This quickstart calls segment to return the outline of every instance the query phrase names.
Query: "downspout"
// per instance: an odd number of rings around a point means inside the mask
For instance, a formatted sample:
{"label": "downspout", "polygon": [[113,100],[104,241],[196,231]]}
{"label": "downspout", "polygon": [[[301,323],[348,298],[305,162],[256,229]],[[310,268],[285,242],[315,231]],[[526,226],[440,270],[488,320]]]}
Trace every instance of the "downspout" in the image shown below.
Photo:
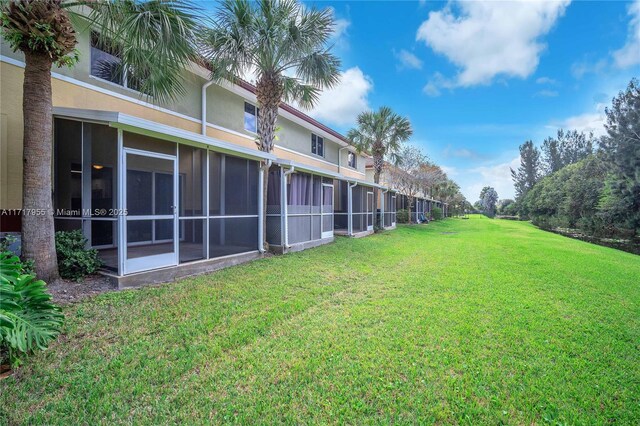
{"label": "downspout", "polygon": [[258,229],[259,243],[258,247],[261,254],[265,253],[264,240],[264,213],[265,215],[264,206],[264,198],[266,195],[264,192],[264,179],[265,175],[269,170],[272,164],[272,160],[268,159],[270,160],[265,160],[261,167],[259,175],[259,218]]}
{"label": "downspout", "polygon": [[381,192],[381,213],[380,217],[383,230],[385,227],[385,220],[384,216],[385,212],[385,196],[389,191],[388,187],[387,189]]}
{"label": "downspout", "polygon": [[288,222],[287,191],[286,178],[295,171],[295,167],[291,165],[291,168],[282,174],[282,192],[281,190],[282,198],[282,207],[283,213],[282,217],[284,222],[282,227],[284,235],[283,245],[285,249],[290,247],[289,243],[288,228]]}
{"label": "downspout", "polygon": [[356,187],[359,183],[355,182],[353,184],[349,184],[349,182],[347,182],[349,186],[348,195],[348,234],[349,236],[353,236],[353,220],[352,195],[352,189]]}
{"label": "downspout", "polygon": [[206,118],[207,106],[207,97],[206,92],[207,88],[213,84],[213,81],[208,81],[202,86],[201,93],[201,133],[206,136],[207,132],[207,122]]}

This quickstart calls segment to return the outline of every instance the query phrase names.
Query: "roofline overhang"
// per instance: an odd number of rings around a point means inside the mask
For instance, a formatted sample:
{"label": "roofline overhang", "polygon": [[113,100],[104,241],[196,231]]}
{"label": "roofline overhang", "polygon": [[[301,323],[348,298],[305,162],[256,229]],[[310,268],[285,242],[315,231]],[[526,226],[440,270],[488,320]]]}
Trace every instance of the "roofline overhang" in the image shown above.
{"label": "roofline overhang", "polygon": [[376,188],[393,192],[397,192],[397,190],[378,184],[360,179],[349,177],[336,172],[333,172],[316,167],[293,161],[279,158],[274,163],[286,168],[293,168],[297,171],[306,172],[332,178],[351,183],[357,183],[358,185]]}
{"label": "roofline overhang", "polygon": [[61,107],[53,107],[53,117],[107,124],[111,127],[134,133],[174,142],[207,147],[219,152],[256,160],[276,160],[276,155],[240,146],[214,138],[137,117],[114,111],[91,110]]}

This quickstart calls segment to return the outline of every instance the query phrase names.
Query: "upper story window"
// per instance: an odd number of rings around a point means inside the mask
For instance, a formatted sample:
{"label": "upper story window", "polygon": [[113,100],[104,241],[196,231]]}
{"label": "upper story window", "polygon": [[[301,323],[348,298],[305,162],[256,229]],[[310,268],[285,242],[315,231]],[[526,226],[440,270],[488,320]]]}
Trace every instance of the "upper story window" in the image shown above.
{"label": "upper story window", "polygon": [[311,149],[312,153],[317,155],[320,156],[324,156],[324,142],[323,138],[312,133],[311,138]]}
{"label": "upper story window", "polygon": [[349,151],[348,153],[347,160],[348,166],[355,169],[357,164],[356,163],[356,156],[353,152]]}
{"label": "upper story window", "polygon": [[255,105],[245,102],[244,105],[244,129],[253,133],[257,133],[257,117],[258,109]]}
{"label": "upper story window", "polygon": [[[101,39],[97,33],[91,32],[91,47],[90,51],[91,63],[90,75],[134,90],[141,91],[142,83],[139,75],[134,76],[132,72],[123,66],[121,57],[122,53],[121,46],[110,40]],[[135,73],[143,75],[145,73]]]}

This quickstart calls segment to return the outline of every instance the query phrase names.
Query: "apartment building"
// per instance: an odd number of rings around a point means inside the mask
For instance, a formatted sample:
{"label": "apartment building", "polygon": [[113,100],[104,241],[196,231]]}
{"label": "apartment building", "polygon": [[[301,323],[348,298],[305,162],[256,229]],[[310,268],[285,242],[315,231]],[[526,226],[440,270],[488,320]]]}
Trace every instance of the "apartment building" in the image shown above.
{"label": "apartment building", "polygon": [[[272,154],[259,151],[256,144],[257,116],[255,89],[251,84],[211,84],[207,70],[194,64],[183,72],[186,94],[174,102],[155,104],[136,90],[136,82],[110,72],[109,64],[119,61],[117,53],[100,44],[90,31],[78,33],[80,61],[72,68],[53,69],[52,81],[54,113],[53,196],[56,230],[81,229],[92,248],[98,249],[107,269],[121,287],[171,279],[210,270],[260,257],[265,249],[262,241],[264,196],[268,204],[266,223],[269,248],[282,253],[331,242],[336,234],[359,236],[372,232],[377,213],[388,227],[395,226],[394,190],[366,180],[366,155],[357,152],[342,135],[287,104],[280,107],[276,145]],[[10,212],[22,208],[22,105],[23,57],[0,41],[1,98],[0,103],[0,209],[2,213],[2,232],[20,232],[20,216]],[[374,190],[380,193],[378,206],[373,206]],[[263,179],[268,178],[268,190],[263,192]]]}

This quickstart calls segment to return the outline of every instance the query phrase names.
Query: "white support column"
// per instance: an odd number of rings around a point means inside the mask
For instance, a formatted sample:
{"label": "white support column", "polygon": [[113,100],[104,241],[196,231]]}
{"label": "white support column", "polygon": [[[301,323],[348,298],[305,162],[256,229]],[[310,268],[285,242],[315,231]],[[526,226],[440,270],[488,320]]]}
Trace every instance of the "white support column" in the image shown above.
{"label": "white support column", "polygon": [[205,224],[203,228],[203,242],[205,245],[205,259],[208,259],[210,254],[209,251],[209,235],[210,221],[209,217],[210,213],[210,184],[209,180],[210,176],[210,151],[207,149],[205,152],[206,157],[205,162],[205,181],[203,187],[205,192],[204,203],[204,209],[203,214],[205,218]]}
{"label": "white support column", "polygon": [[264,254],[264,240],[263,236],[264,230],[264,185],[265,173],[269,173],[265,166],[264,168],[260,162],[259,172],[258,193],[258,247],[260,252]]}
{"label": "white support column", "polygon": [[127,255],[126,226],[125,207],[126,209],[126,164],[125,153],[123,147],[123,129],[117,129],[117,153],[118,171],[117,186],[118,190],[117,203],[117,217],[118,231],[117,235],[118,261],[118,275],[125,275],[125,260]]}
{"label": "white support column", "polygon": [[80,215],[84,218],[81,222],[83,235],[87,240],[87,249],[91,246],[92,237],[91,232],[91,220],[84,220],[91,215],[91,206],[92,191],[91,187],[92,173],[92,165],[91,134],[90,136],[91,127],[81,123],[81,204],[81,211]]}

